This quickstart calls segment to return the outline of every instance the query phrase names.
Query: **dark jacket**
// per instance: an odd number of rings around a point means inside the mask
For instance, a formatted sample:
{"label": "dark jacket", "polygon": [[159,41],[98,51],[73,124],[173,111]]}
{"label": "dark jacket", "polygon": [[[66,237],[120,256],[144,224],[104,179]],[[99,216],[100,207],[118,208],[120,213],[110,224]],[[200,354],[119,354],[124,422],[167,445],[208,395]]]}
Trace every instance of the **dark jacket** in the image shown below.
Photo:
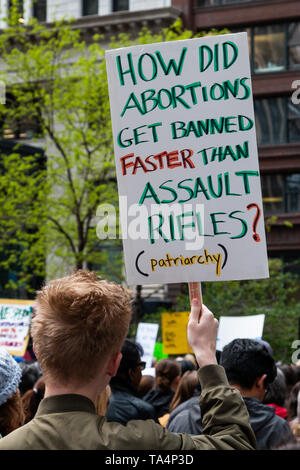
{"label": "dark jacket", "polygon": [[107,422],[106,418],[97,414],[93,402],[86,397],[79,395],[64,395],[50,396],[43,399],[33,420],[9,434],[0,440],[0,450],[132,450],[212,450],[216,449],[225,450],[252,450],[256,447],[255,437],[250,425],[248,412],[239,392],[229,386],[224,369],[217,365],[209,365],[200,369],[198,373],[202,389],[202,393],[199,401],[202,412],[203,434],[192,437],[186,434],[174,434],[169,432],[162,426],[152,420],[140,421],[129,421],[125,427],[119,423]]}
{"label": "dark jacket", "polygon": [[174,392],[170,390],[164,392],[159,386],[150,390],[143,398],[147,402],[151,404],[154,407],[156,415],[156,419],[164,415],[169,412],[169,407],[174,395]]}
{"label": "dark jacket", "polygon": [[295,438],[288,423],[282,418],[275,414],[275,408],[269,406],[264,404],[255,398],[243,397],[249,413],[251,425],[256,436],[257,444],[258,449],[264,450],[269,449],[273,449],[279,445],[283,444],[288,441],[295,441]]}
{"label": "dark jacket", "polygon": [[[249,413],[251,425],[256,437],[258,449],[263,450],[272,449],[279,445],[289,441],[296,441],[288,423],[283,419],[275,414],[275,409],[262,403],[256,398],[243,397]],[[171,414],[166,427],[170,432],[185,432],[192,435],[202,433],[202,425],[200,408],[197,405],[197,398],[194,397],[177,407]]]}
{"label": "dark jacket", "polygon": [[152,405],[146,402],[138,396],[138,392],[130,385],[130,383],[116,377],[115,377],[110,380],[111,394],[106,414],[107,421],[113,422],[111,421],[118,422],[124,425],[129,421],[139,419],[143,420],[156,418],[155,410]]}
{"label": "dark jacket", "polygon": [[199,397],[195,396],[182,403],[174,409],[171,413],[166,427],[170,432],[179,433],[187,433],[193,435],[201,434],[203,432],[201,416],[201,413],[199,405]]}

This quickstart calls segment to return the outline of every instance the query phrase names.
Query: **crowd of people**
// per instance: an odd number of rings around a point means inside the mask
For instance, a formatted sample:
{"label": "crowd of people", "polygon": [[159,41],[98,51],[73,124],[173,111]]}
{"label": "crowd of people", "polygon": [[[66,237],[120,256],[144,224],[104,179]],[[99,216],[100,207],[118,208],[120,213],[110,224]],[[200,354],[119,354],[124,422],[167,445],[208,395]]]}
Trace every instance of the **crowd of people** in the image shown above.
{"label": "crowd of people", "polygon": [[93,272],[80,270],[70,276],[50,282],[37,294],[37,310],[32,322],[31,332],[35,348],[32,360],[19,362],[4,348],[0,348],[0,449],[84,449],[135,450],[221,449],[300,449],[300,364],[287,364],[275,361],[271,346],[264,341],[238,338],[226,345],[222,351],[216,351],[217,321],[207,307],[193,300],[188,327],[188,340],[195,354],[182,357],[170,357],[154,361],[150,374],[145,368],[142,345],[127,337],[131,313],[129,294],[124,288],[114,283],[99,280]]}

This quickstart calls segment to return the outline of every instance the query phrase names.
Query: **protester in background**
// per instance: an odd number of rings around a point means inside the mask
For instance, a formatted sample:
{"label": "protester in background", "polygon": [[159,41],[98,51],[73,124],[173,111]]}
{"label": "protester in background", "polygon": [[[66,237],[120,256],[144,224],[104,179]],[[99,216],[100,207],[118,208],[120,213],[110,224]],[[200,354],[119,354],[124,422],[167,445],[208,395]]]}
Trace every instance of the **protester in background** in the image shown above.
{"label": "protester in background", "polygon": [[181,377],[181,369],[180,362],[169,358],[164,358],[157,362],[155,369],[155,376],[154,387],[144,396],[144,400],[155,408],[155,419],[157,420],[169,412],[169,408]]}
{"label": "protester in background", "polygon": [[[194,395],[196,388],[199,392],[199,383],[197,373],[197,371],[193,370],[187,370],[183,375],[180,380],[173,398],[170,404],[169,411],[171,412],[182,403],[190,398]],[[196,394],[199,395],[199,393]]]}
{"label": "protester in background", "polygon": [[294,369],[296,376],[296,382],[300,381],[300,363],[299,365],[295,365],[294,368]]}
{"label": "protester in background", "polygon": [[169,412],[160,418],[159,419],[160,424],[165,427],[167,424],[173,411],[182,403],[187,401],[189,399],[194,396],[196,388],[197,390],[197,395],[199,395],[199,382],[197,372],[196,370],[187,370],[181,377],[174,395],[169,408]]}
{"label": "protester in background", "polygon": [[35,415],[38,408],[39,403],[40,403],[44,396],[45,390],[45,385],[44,378],[40,377],[34,385],[32,389],[26,391],[22,397],[22,402],[25,415],[25,423],[29,422]]}
{"label": "protester in background", "polygon": [[285,405],[287,408],[291,390],[296,383],[297,381],[297,377],[296,372],[293,365],[284,363],[280,365],[279,366],[280,370],[282,371],[285,377],[286,385],[286,394]]}
{"label": "protester in background", "polygon": [[140,360],[143,354],[143,350],[140,344],[126,338],[121,350],[122,358],[116,376],[112,378],[110,382],[111,394],[110,400],[107,408],[106,417],[108,421],[113,421],[118,422],[124,425],[129,421],[135,419],[155,419],[155,411],[153,406],[143,400],[139,396],[138,388],[142,375],[142,370],[146,364]]}
{"label": "protester in background", "polygon": [[34,419],[0,440],[0,450],[128,450],[186,450],[253,450],[256,445],[255,437],[249,421],[247,410],[239,392],[229,386],[224,370],[216,361],[215,352],[218,323],[207,307],[193,300],[187,328],[188,342],[195,354],[199,367],[198,376],[203,390],[198,403],[203,411],[204,434],[192,438],[186,434],[173,434],[152,420],[129,421],[126,426],[115,422],[111,423],[96,413],[95,404],[96,399],[116,373],[121,359],[121,347],[128,332],[131,316],[131,296],[122,286],[98,278],[95,272],[80,270],[73,274],[47,283],[38,294],[36,300],[37,312],[32,321],[32,333],[35,349],[46,383],[45,394]]}
{"label": "protester in background", "polygon": [[190,371],[194,371],[195,369],[193,362],[189,361],[191,360],[184,359],[179,362],[181,369],[181,376],[183,376],[185,372]]}
{"label": "protester in background", "polygon": [[138,388],[138,392],[140,397],[142,398],[151,390],[154,385],[154,383],[155,379],[153,375],[145,375],[143,374],[140,381]]}
{"label": "protester in background", "polygon": [[270,449],[289,441],[293,441],[294,437],[286,420],[275,414],[275,408],[266,405],[262,403],[269,386],[275,379],[277,372],[275,361],[264,345],[254,340],[248,339],[235,339],[223,348],[221,359],[221,364],[225,370],[229,383],[240,391],[243,397],[249,413],[251,425],[256,436],[258,449]]}
{"label": "protester in background", "polygon": [[22,375],[20,384],[19,385],[19,389],[22,397],[24,395],[26,391],[31,390],[33,389],[34,385],[41,376],[42,374],[38,361],[34,360],[35,361],[28,361],[20,362],[20,366],[22,371]]}
{"label": "protester in background", "polygon": [[287,387],[286,386],[285,377],[282,371],[277,366],[277,374],[273,382],[269,383],[268,387],[267,392],[262,402],[266,404],[275,408],[275,413],[282,418],[287,419],[288,415],[287,409],[285,406],[286,395],[286,391]]}
{"label": "protester in background", "polygon": [[298,388],[297,386],[296,388],[297,384],[293,387],[292,392],[292,393],[296,395],[297,393],[297,413],[294,419],[292,419],[289,423],[291,427],[293,433],[296,439],[300,442],[300,386],[299,388],[300,382],[298,382]]}
{"label": "protester in background", "polygon": [[288,415],[288,420],[290,424],[294,421],[297,422],[298,414],[298,395],[300,391],[300,381],[295,384],[291,390],[289,398],[287,407]]}
{"label": "protester in background", "polygon": [[198,369],[198,365],[196,359],[194,355],[190,353],[189,353],[184,356],[184,359],[189,361],[194,365],[194,369],[196,370]]}
{"label": "protester in background", "polygon": [[24,415],[20,393],[18,388],[21,378],[21,369],[18,363],[13,358],[5,348],[0,348],[0,437],[4,437],[16,429],[24,424],[25,415]]}

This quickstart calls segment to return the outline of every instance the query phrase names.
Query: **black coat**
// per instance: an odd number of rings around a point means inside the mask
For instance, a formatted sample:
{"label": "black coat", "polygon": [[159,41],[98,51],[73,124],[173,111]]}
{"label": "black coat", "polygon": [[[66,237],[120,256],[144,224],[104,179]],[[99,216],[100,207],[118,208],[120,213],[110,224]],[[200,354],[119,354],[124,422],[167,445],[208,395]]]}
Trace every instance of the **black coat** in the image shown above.
{"label": "black coat", "polygon": [[150,419],[155,419],[156,414],[153,406],[139,397],[137,391],[126,381],[115,377],[110,380],[111,394],[106,414],[107,421],[113,421],[118,422],[124,425],[129,421],[134,419],[135,420],[139,419],[143,420]]}
{"label": "black coat", "polygon": [[[275,408],[269,406],[264,404],[255,398],[243,397],[245,403],[249,414],[251,426],[255,434],[257,442],[257,448],[261,450],[266,450],[273,449],[287,442],[295,442],[295,438],[287,421],[275,414]],[[198,403],[198,398],[194,397],[178,406],[171,414],[167,425],[167,429],[172,432],[180,433],[185,432],[189,434],[201,434],[202,430],[201,413]]]}
{"label": "black coat", "polygon": [[255,398],[243,397],[249,413],[252,428],[256,436],[258,449],[265,450],[274,448],[287,442],[295,441],[295,438],[287,421],[275,414],[275,408],[264,404]]}
{"label": "black coat", "polygon": [[169,407],[174,395],[174,392],[170,390],[165,391],[163,390],[159,387],[155,388],[153,388],[143,397],[145,401],[149,403],[155,408],[156,416],[157,419],[162,416],[168,413],[169,413]]}

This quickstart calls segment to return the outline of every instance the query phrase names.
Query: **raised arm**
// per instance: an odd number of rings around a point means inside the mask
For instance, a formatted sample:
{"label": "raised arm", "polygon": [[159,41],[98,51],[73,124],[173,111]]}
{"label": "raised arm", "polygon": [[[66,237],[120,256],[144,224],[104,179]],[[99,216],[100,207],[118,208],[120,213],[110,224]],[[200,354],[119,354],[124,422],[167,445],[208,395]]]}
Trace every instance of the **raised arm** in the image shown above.
{"label": "raised arm", "polygon": [[189,343],[193,350],[199,367],[212,364],[217,364],[216,355],[216,341],[218,326],[218,321],[210,310],[204,305],[201,306],[198,300],[194,299],[192,302],[190,317],[189,318],[187,334]]}
{"label": "raised arm", "polygon": [[200,368],[198,373],[202,391],[199,402],[202,416],[203,435],[193,437],[196,446],[201,449],[226,449],[247,450],[256,448],[256,439],[250,424],[249,415],[243,399],[239,391],[229,385],[224,368],[217,364],[216,355],[216,339],[218,327],[218,322],[208,308],[204,305],[200,306],[199,301],[193,299],[188,326],[188,341],[193,350]]}

